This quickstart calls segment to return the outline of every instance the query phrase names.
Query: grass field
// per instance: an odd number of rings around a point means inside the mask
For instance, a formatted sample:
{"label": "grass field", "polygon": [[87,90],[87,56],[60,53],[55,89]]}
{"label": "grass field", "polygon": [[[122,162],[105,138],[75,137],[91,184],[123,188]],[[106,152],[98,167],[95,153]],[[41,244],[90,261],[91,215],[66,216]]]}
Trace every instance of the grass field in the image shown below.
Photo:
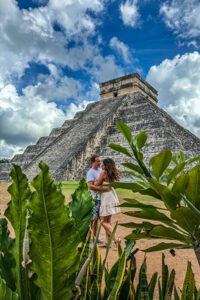
{"label": "grass field", "polygon": [[[148,203],[157,201],[155,199],[149,196],[145,196],[141,195],[138,193],[133,193],[132,191],[124,189],[118,188],[120,189],[116,189],[117,194],[119,198],[120,203],[122,203],[124,198],[133,198],[143,202],[144,201],[148,201]],[[69,182],[62,182],[62,192],[65,196],[66,200],[66,202],[69,202],[71,198],[71,195],[75,190],[78,186],[79,181],[73,181]]]}

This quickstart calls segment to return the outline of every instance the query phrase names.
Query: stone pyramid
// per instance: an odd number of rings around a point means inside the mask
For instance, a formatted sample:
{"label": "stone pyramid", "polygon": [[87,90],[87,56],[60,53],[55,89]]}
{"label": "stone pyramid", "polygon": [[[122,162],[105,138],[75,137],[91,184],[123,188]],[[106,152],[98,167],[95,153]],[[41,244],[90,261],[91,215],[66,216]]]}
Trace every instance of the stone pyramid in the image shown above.
{"label": "stone pyramid", "polygon": [[157,106],[157,91],[136,73],[121,77],[100,84],[100,101],[88,105],[84,111],[78,112],[72,120],[66,120],[60,128],[56,128],[52,130],[49,136],[41,137],[35,145],[28,146],[23,154],[15,155],[10,163],[0,164],[0,180],[9,180],[9,174],[12,163],[20,165],[29,179],[32,179],[39,171],[38,164],[42,159],[49,167],[53,178],[59,181],[78,180],[85,175],[89,165],[89,161],[92,154],[97,153],[103,158],[108,157],[112,157],[120,168],[120,163],[125,161],[126,157],[114,151],[107,146],[111,143],[116,143],[126,146],[125,140],[116,128],[116,121],[118,120],[126,123],[131,129],[134,135],[142,130],[147,130],[150,144],[145,150],[145,157],[149,158],[164,149],[169,149],[175,152],[182,150],[188,157],[199,155],[200,149],[200,140],[190,132],[179,125],[164,111]]}

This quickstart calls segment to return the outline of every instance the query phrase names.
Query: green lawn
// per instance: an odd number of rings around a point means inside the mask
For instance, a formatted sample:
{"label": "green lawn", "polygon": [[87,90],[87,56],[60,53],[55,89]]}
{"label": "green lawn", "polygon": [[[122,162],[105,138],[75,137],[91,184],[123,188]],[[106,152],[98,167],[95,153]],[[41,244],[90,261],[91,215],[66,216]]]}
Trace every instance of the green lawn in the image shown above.
{"label": "green lawn", "polygon": [[[157,201],[153,198],[149,196],[140,195],[139,193],[133,193],[132,191],[119,188],[121,189],[116,189],[117,194],[119,198],[120,203],[122,203],[124,198],[133,198],[140,201],[147,201],[147,199],[149,204],[149,202],[153,202]],[[69,202],[71,199],[71,195],[75,190],[78,186],[78,181],[71,181],[67,182],[62,182],[62,192],[65,196],[66,200],[66,202]]]}

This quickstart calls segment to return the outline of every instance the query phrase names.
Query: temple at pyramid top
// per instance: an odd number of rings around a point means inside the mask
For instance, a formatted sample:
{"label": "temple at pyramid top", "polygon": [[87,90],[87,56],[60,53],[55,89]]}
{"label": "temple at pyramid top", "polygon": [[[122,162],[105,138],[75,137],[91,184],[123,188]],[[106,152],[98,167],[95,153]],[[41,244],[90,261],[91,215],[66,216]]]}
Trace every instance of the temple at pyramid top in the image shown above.
{"label": "temple at pyramid top", "polygon": [[158,92],[146,81],[137,73],[133,73],[128,75],[127,75],[101,83],[100,86],[100,94],[101,100],[109,98],[115,98],[119,96],[136,92],[141,92],[144,96],[155,104],[157,104],[158,100],[157,99]]}

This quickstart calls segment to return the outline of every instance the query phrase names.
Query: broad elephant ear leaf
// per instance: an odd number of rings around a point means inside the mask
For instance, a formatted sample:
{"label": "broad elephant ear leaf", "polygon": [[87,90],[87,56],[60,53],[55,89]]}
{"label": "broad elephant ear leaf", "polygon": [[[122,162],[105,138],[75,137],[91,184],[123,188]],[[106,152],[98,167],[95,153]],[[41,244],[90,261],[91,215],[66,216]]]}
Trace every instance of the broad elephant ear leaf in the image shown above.
{"label": "broad elephant ear leaf", "polygon": [[72,195],[72,200],[69,204],[69,208],[75,221],[77,229],[80,235],[81,241],[84,242],[90,225],[92,220],[93,215],[92,213],[92,209],[94,205],[94,202],[90,192],[88,189],[87,184],[84,178],[79,182],[80,183],[78,187]]}
{"label": "broad elephant ear leaf", "polygon": [[50,176],[48,166],[41,161],[39,165],[41,172],[33,179],[32,184],[35,189],[28,207],[32,213],[30,219],[29,232],[31,241],[30,250],[30,257],[32,261],[31,267],[37,276],[35,282],[41,289],[41,299],[71,299],[74,286],[76,272],[79,265],[79,259],[77,249],[80,240],[78,231],[76,229],[74,219],[70,217],[69,209],[64,204],[64,197],[61,192],[57,190],[56,186]]}

